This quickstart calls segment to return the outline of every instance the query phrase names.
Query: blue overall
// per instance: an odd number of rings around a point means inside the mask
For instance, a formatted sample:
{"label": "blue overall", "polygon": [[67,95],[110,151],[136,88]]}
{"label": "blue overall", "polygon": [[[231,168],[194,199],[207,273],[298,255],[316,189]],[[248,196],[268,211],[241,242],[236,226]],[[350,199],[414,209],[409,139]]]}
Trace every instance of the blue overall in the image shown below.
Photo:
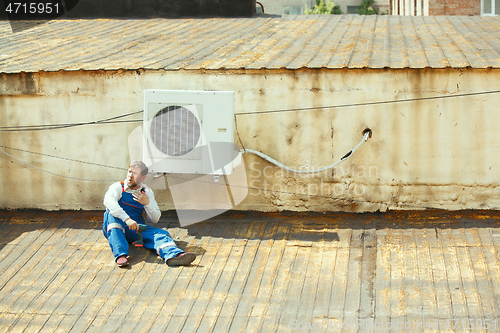
{"label": "blue overall", "polygon": [[[103,228],[103,232],[108,241],[115,259],[123,255],[128,255],[129,244],[139,239],[136,231],[130,230],[126,223],[120,219],[115,217],[108,210],[104,213]],[[168,231],[158,228],[148,226],[146,230],[142,232],[144,245],[145,248],[155,250],[157,254],[165,260],[172,258],[185,251],[183,251],[177,247]],[[145,207],[134,199],[132,193],[128,193],[124,191],[124,185],[122,181],[122,196],[118,203],[131,219],[141,224],[145,224],[142,214]]]}

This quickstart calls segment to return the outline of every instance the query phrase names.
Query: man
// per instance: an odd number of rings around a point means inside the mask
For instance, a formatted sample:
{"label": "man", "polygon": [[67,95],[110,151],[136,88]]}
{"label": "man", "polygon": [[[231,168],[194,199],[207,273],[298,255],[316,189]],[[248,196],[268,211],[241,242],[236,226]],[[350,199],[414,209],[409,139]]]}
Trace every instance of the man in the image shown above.
{"label": "man", "polygon": [[[132,161],[129,167],[127,177],[125,181],[112,184],[106,193],[104,199],[104,204],[107,208],[104,215],[103,232],[108,241],[118,266],[123,267],[129,264],[127,257],[128,255],[129,244],[138,240],[139,224],[146,224],[142,215],[144,210],[150,222],[157,223],[161,214],[151,189],[142,183],[146,178],[148,171],[147,165],[140,161]],[[177,247],[169,233],[165,230],[149,226],[142,233],[144,247],[155,250],[158,255],[170,266],[188,265],[195,260],[196,256],[192,251],[187,253]]]}

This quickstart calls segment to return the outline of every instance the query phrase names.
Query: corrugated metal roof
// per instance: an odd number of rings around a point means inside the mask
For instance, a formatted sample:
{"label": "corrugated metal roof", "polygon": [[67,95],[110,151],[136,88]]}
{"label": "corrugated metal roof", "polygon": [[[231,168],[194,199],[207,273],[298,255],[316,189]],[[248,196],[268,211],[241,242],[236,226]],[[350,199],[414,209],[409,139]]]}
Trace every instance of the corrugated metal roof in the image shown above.
{"label": "corrugated metal roof", "polygon": [[118,20],[99,19],[95,20],[56,20],[13,34],[8,21],[0,21],[0,72],[8,73],[67,70],[164,69],[169,70],[188,69],[244,69],[355,68],[464,68],[500,68],[500,17],[461,16],[447,17],[442,16],[414,17],[397,16],[319,15],[302,15],[304,16],[243,18]]}

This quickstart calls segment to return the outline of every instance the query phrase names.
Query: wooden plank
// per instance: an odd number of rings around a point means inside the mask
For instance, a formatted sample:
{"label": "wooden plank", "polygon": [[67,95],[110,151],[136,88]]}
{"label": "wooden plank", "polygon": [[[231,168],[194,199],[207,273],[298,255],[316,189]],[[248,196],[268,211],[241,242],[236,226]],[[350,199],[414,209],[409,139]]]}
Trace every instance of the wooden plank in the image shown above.
{"label": "wooden plank", "polygon": [[453,318],[452,305],[452,299],[447,281],[447,275],[446,266],[439,234],[441,229],[436,228],[432,229],[426,229],[427,238],[429,242],[430,258],[431,256],[432,273],[434,289],[436,293],[436,305],[437,319],[448,319]]}
{"label": "wooden plank", "polygon": [[174,269],[190,270],[192,273],[188,274],[189,278],[187,282],[182,281],[182,275],[179,276],[177,281],[169,295],[168,299],[158,317],[170,317],[170,322],[166,323],[165,331],[179,332],[179,327],[182,328],[187,317],[192,303],[198,295],[200,286],[203,282],[215,259],[221,243],[221,239],[215,235],[223,233],[223,228],[219,225],[215,225],[212,223],[205,226],[210,228],[210,233],[203,234],[201,239],[206,245],[206,251],[200,259],[196,267],[178,267]]}
{"label": "wooden plank", "polygon": [[442,244],[442,248],[445,266],[446,278],[451,297],[451,302],[453,311],[452,312],[455,319],[460,319],[467,318],[468,314],[466,300],[462,278],[460,273],[457,254],[457,250],[453,242],[450,227],[440,229],[439,238]]}
{"label": "wooden plank", "polygon": [[[230,288],[233,282],[233,278],[237,273],[237,269],[243,256],[244,246],[241,246],[240,242],[238,246],[235,246],[237,229],[240,229],[239,234],[242,234],[242,231],[247,232],[250,226],[248,223],[242,224],[240,223],[231,223],[229,227],[226,230],[227,235],[226,242],[231,242],[231,248],[226,262],[220,274],[220,277],[213,290],[215,297],[211,297],[207,306],[204,311],[204,319],[207,324],[209,320],[214,320],[213,325],[215,325],[220,314],[225,301],[228,297]],[[243,225],[246,227],[242,228]]]}
{"label": "wooden plank", "polygon": [[[152,318],[152,320],[140,320],[145,332],[153,331],[155,332],[164,330],[172,315],[165,317],[165,313],[161,314],[165,307],[169,309],[176,304],[176,299],[172,300],[170,293],[175,287],[179,278],[190,280],[195,270],[191,266],[189,271],[177,268],[163,270],[164,274],[160,276],[159,283],[155,283],[154,287],[145,289],[141,294],[151,299],[149,306],[150,311],[145,315],[147,319]],[[198,223],[195,225],[189,226],[189,230],[185,229],[186,233],[182,236],[175,236],[180,238],[175,241],[184,241],[186,246],[185,251],[192,251],[197,254],[197,258],[192,265],[199,266],[199,261],[206,252],[205,248],[196,244],[196,240],[199,235],[211,233],[215,225],[208,223]],[[159,294],[164,296],[160,298],[156,297]],[[150,289],[150,293],[146,292]]]}
{"label": "wooden plank", "polygon": [[389,228],[385,227],[385,228],[377,230],[377,250],[376,265],[375,288],[375,312],[374,321],[382,321],[386,322],[390,321],[391,310],[390,306],[391,292],[391,288],[390,284],[391,280],[391,260],[390,262],[391,251],[390,244],[388,244],[388,240]]}
{"label": "wooden plank", "polygon": [[[114,308],[110,311],[110,315],[101,322],[97,322],[95,317],[92,317],[92,324],[99,327],[98,331],[107,332],[129,332],[131,327],[137,324],[137,319],[129,315],[136,311],[140,313],[139,318],[145,310],[144,305],[145,302],[140,301],[137,295],[125,295],[117,301]],[[79,325],[78,321],[76,322],[74,327],[79,331],[84,331],[88,326],[89,319],[88,319],[83,316],[81,316],[83,324]]]}
{"label": "wooden plank", "polygon": [[[101,324],[103,331],[114,331],[125,325],[124,323],[131,308],[135,306],[137,301],[138,295],[146,282],[139,278],[142,270],[146,264],[145,259],[152,254],[148,251],[137,251],[140,249],[136,249],[134,256],[136,263],[128,269],[121,269],[115,266],[115,271],[121,275],[122,279],[116,282],[111,291],[102,303],[94,305],[90,309],[89,314],[95,311],[91,309],[99,308],[99,313],[112,313],[106,321]],[[83,292],[89,290],[89,294],[85,296],[91,305],[92,294],[96,295],[101,289],[94,290],[87,286]],[[69,310],[81,313],[88,309],[86,307],[74,306]],[[85,322],[79,325],[83,328],[88,326],[89,322]]]}
{"label": "wooden plank", "polygon": [[467,308],[467,318],[479,319],[483,318],[482,307],[483,301],[487,302],[489,297],[481,300],[477,286],[476,275],[473,266],[474,265],[471,259],[471,254],[478,260],[477,254],[478,250],[477,248],[457,247],[456,252],[465,298],[465,305]]}
{"label": "wooden plank", "polygon": [[5,217],[0,217],[4,219],[0,223],[0,233],[2,236],[0,239],[0,250],[3,250],[3,247],[8,244],[13,243],[17,244],[16,239],[20,236],[27,231],[25,225],[20,225],[9,223],[10,218],[9,216]]}
{"label": "wooden plank", "polygon": [[198,247],[204,251],[202,255],[197,257],[194,267],[178,267],[170,269],[159,286],[157,292],[164,292],[163,302],[160,302],[155,306],[158,310],[156,319],[148,330],[155,332],[165,331],[179,301],[183,295],[191,280],[194,279],[194,274],[198,268],[202,269],[205,265],[205,261],[210,262],[211,258],[217,250],[217,245],[208,246],[210,239],[210,235],[216,224],[204,222],[200,224],[199,232],[191,243]]}
{"label": "wooden plank", "polygon": [[201,332],[199,333],[206,332],[210,332],[214,331],[214,328],[218,319],[218,317],[213,316],[209,316],[205,314],[202,318],[198,327],[197,328],[196,332]]}
{"label": "wooden plank", "polygon": [[[487,275],[493,291],[492,296],[494,303],[494,316],[498,316],[500,313],[500,267],[499,254],[493,244],[491,229],[494,227],[484,228],[478,228],[478,236],[480,237],[481,243],[486,244],[483,248],[482,252],[487,269]],[[484,319],[492,319],[493,315],[492,317]]]}
{"label": "wooden plank", "polygon": [[328,318],[330,318],[342,321],[344,309],[347,284],[347,274],[349,262],[350,250],[350,245],[352,234],[352,229],[348,228],[339,228],[339,239],[335,262],[334,277],[331,286],[332,294],[331,292]]}
{"label": "wooden plank", "polygon": [[[146,249],[136,248],[138,252],[140,251],[142,257],[144,258],[137,267],[132,267],[137,269],[134,273],[133,279],[130,285],[126,289],[126,293],[125,297],[129,297],[133,296],[136,297],[137,301],[136,305],[147,303],[146,298],[143,297],[143,291],[150,288],[151,277],[155,271],[165,271],[169,269],[162,259],[158,259],[157,253]],[[130,313],[121,310],[121,313],[125,314],[127,318],[130,318]],[[129,273],[133,273],[130,270]]]}
{"label": "wooden plank", "polygon": [[[458,263],[466,300],[468,318],[477,319],[483,318],[482,305],[482,301],[477,286],[477,278],[475,273],[471,256],[477,253],[481,245],[478,238],[469,237],[465,234],[463,222],[460,226],[455,225],[451,230],[453,237],[453,243],[456,244],[456,250]],[[478,265],[478,269],[477,273],[481,274]],[[474,256],[476,260],[480,259],[476,256]],[[486,297],[483,301],[487,301]]]}
{"label": "wooden plank", "polygon": [[[56,310],[56,312],[75,315],[77,320],[81,316],[88,306],[87,302],[92,303],[87,299],[83,302],[79,301],[91,283],[100,284],[95,279],[98,273],[99,272],[93,269],[93,265],[96,260],[100,266],[104,261],[104,265],[113,265],[104,258],[102,262],[98,262],[98,258],[102,258],[103,250],[99,251],[97,249],[91,252],[93,261],[90,264],[82,263],[72,272],[79,277],[76,284],[71,289],[67,296],[61,301]],[[113,303],[118,301],[121,295],[118,291],[115,294],[109,297]],[[113,307],[107,308],[104,307],[100,309],[101,313],[110,313],[112,308]],[[123,281],[127,282],[125,272],[119,272]],[[113,267],[118,270],[117,266]]]}
{"label": "wooden plank", "polygon": [[497,305],[495,301],[495,290],[493,285],[485,255],[485,252],[493,246],[489,245],[482,245],[481,238],[478,231],[478,228],[467,223],[463,231],[469,244],[479,244],[479,246],[472,246],[467,248],[469,257],[470,267],[472,274],[475,278],[473,287],[477,296],[480,310],[482,317],[476,317],[476,319],[480,319],[493,318],[498,311]]}
{"label": "wooden plank", "polygon": [[424,228],[415,228],[413,231],[415,238],[417,262],[420,280],[421,306],[422,306],[421,310],[422,320],[424,324],[431,320],[435,320],[437,316],[436,292],[433,284],[432,267],[430,252],[430,247],[428,239],[428,234]]}
{"label": "wooden plank", "polygon": [[291,280],[288,286],[283,302],[284,303],[280,311],[278,326],[280,328],[290,327],[291,320],[298,320],[298,313],[300,305],[300,299],[303,288],[306,275],[306,269],[311,253],[311,246],[304,247],[295,245],[298,249],[294,263],[291,268]]}
{"label": "wooden plank", "polygon": [[[75,302],[68,311],[78,315],[73,325],[73,329],[77,331],[84,331],[93,324],[96,316],[102,312],[105,301],[102,297],[97,296],[101,290],[102,286],[108,278],[108,276],[113,274],[110,270],[107,277],[100,274],[110,266],[117,270],[113,262],[110,262],[108,257],[109,249],[107,248],[93,248],[96,252],[95,258],[91,266],[84,272],[80,281],[82,289],[73,288],[71,292],[78,295],[78,302]],[[119,312],[125,317],[127,316],[127,312]],[[122,309],[114,310],[115,311],[123,311]]]}
{"label": "wooden plank", "polygon": [[[306,274],[303,288],[302,289],[300,297],[300,305],[297,315],[297,321],[302,319],[309,322],[319,322],[322,318],[315,317],[314,314],[316,299],[319,290],[325,291],[324,286],[319,284],[322,267],[324,247],[324,231],[322,226],[316,226],[311,229],[314,233],[308,238],[312,243],[306,269]],[[323,314],[326,316],[327,312]]]}
{"label": "wooden plank", "polygon": [[361,278],[363,256],[364,246],[363,248],[365,230],[359,225],[355,225],[352,230],[351,243],[351,247],[349,253],[349,257],[348,268],[346,272],[347,280],[344,307],[343,318],[342,322],[348,325],[348,328],[342,330],[345,332],[353,332],[357,331],[356,323],[358,318],[361,292]]}
{"label": "wooden plank", "polygon": [[60,323],[63,319],[64,315],[49,314],[49,317],[42,327],[40,331],[41,332],[48,333],[52,333],[56,331]]}
{"label": "wooden plank", "polygon": [[[151,332],[149,328],[153,325],[157,315],[152,315],[148,314],[150,311],[145,311],[142,315],[138,321],[134,319],[127,322],[127,327],[123,327],[122,330],[125,332],[143,333],[147,333]],[[150,302],[148,306],[148,310],[151,308],[152,302]],[[157,298],[163,298],[162,296],[158,295]],[[95,332],[100,332],[98,328]],[[86,333],[90,333],[89,329]]]}
{"label": "wooden plank", "polygon": [[391,312],[390,321],[392,325],[390,332],[397,332],[397,323],[404,322],[406,307],[404,296],[403,276],[404,272],[404,252],[402,244],[402,234],[401,229],[398,227],[390,229],[387,236],[389,244],[391,265],[390,278],[390,306]]}
{"label": "wooden plank", "polygon": [[[259,329],[259,328],[261,324],[261,318],[259,317],[249,316],[249,317],[246,324],[245,331],[248,332],[260,332]],[[201,330],[198,332],[208,332],[206,331],[201,331]]]}
{"label": "wooden plank", "polygon": [[15,321],[12,325],[7,331],[10,332],[23,332],[27,330],[28,330],[28,326],[31,321],[33,320],[34,314],[26,313],[25,313],[18,315]]}
{"label": "wooden plank", "polygon": [[18,316],[19,318],[20,314],[16,314],[10,313],[0,312],[0,324],[1,322],[0,328],[0,332],[3,333],[11,331],[11,327],[18,321]]}
{"label": "wooden plank", "polygon": [[[128,327],[128,319],[126,314],[129,312],[131,307],[135,308],[137,300],[137,295],[134,296],[118,298],[111,308],[108,316],[99,318],[98,316],[94,316],[90,318],[81,315],[75,323],[74,327],[80,331],[82,331],[90,326],[90,325],[99,327],[97,331],[108,332],[115,332],[122,331]],[[125,311],[126,313],[121,312],[121,311]]]}
{"label": "wooden plank", "polygon": [[338,242],[333,243],[339,248],[343,248],[347,249],[351,247],[351,241],[353,229],[348,226],[342,226],[337,229],[338,235]]}
{"label": "wooden plank", "polygon": [[[256,250],[248,275],[247,280],[241,291],[236,309],[233,316],[235,317],[231,326],[235,326],[239,328],[239,330],[244,329],[247,325],[247,321],[250,317],[253,311],[253,307],[257,305],[256,301],[262,281],[263,280],[267,262],[270,256],[273,243],[272,239],[277,230],[274,224],[270,223],[260,223],[259,229],[256,229],[259,233],[254,236],[255,242],[250,246],[255,246]],[[249,244],[245,247],[248,248]]]}
{"label": "wooden plank", "polygon": [[69,279],[73,279],[77,283],[71,284],[71,288],[59,303],[53,312],[75,315],[78,317],[84,309],[86,303],[81,298],[81,297],[89,283],[99,283],[94,281],[96,274],[97,276],[98,271],[94,270],[93,265],[101,260],[103,252],[102,250],[94,249],[90,249],[72,271],[72,277]]}
{"label": "wooden plank", "polygon": [[[27,231],[17,238],[18,243],[13,252],[0,262],[0,270],[2,273],[0,276],[0,290],[4,293],[8,293],[13,287],[18,286],[17,280],[29,274],[31,270],[43,253],[40,253],[39,250],[43,245],[46,240],[50,238],[57,229],[54,229],[63,222],[60,221],[52,221],[43,226],[37,225],[27,225],[26,227]],[[17,278],[13,279],[14,275]]]}
{"label": "wooden plank", "polygon": [[110,314],[107,314],[103,315],[98,313],[93,316],[92,316],[91,320],[89,317],[88,321],[91,321],[90,325],[85,329],[84,333],[102,332],[102,326],[105,321],[106,321]]}
{"label": "wooden plank", "polygon": [[54,332],[57,333],[67,333],[71,331],[71,329],[72,325],[77,318],[77,316],[73,315],[69,315],[65,314],[63,318],[59,323],[59,324],[55,330]]}
{"label": "wooden plank", "polygon": [[318,287],[316,291],[315,301],[312,316],[314,318],[321,318],[328,319],[329,313],[329,307],[331,300],[331,295],[332,291],[331,284],[334,277],[334,271],[336,263],[337,247],[329,247],[325,246],[322,251],[322,255],[321,268],[318,274]]}
{"label": "wooden plank", "polygon": [[[11,311],[26,312],[36,312],[45,301],[49,297],[57,290],[55,283],[62,269],[65,265],[66,261],[71,260],[71,258],[78,249],[75,247],[67,247],[68,241],[79,236],[79,232],[67,233],[69,231],[62,229],[61,233],[55,232],[53,237],[44,244],[49,246],[45,256],[35,265],[34,272],[28,278],[24,278],[28,286],[11,307]],[[54,245],[50,245],[51,239],[60,239]],[[90,233],[85,240],[89,240]]]}
{"label": "wooden plank", "polygon": [[[90,262],[89,258],[91,247],[87,247],[86,251],[77,251],[72,255],[70,260],[67,260],[65,264],[59,272],[57,278],[51,286],[50,296],[40,306],[37,311],[47,313],[57,312],[56,310],[58,307],[63,314],[65,310],[61,303],[71,292],[72,290],[79,281],[79,274],[81,274],[81,270],[77,270],[78,267],[82,265],[82,262]],[[106,285],[107,279],[111,276],[110,272],[101,268],[96,277],[96,281],[99,281],[101,288]],[[112,267],[109,261],[113,260],[108,249],[109,253],[106,255],[96,253],[96,256],[103,257],[108,263],[109,267]],[[98,248],[102,248],[103,245],[99,245],[100,240],[93,244]]]}
{"label": "wooden plank", "polygon": [[376,289],[375,290],[376,283],[375,279],[377,256],[377,236],[375,226],[374,224],[370,225],[367,225],[361,235],[363,242],[360,281],[359,312],[358,317],[359,321],[356,321],[357,329],[366,332],[373,331],[374,319],[375,319]]}
{"label": "wooden plank", "polygon": [[[225,331],[229,331],[232,320],[237,309],[239,300],[246,284],[248,279],[248,275],[253,263],[256,252],[258,248],[257,244],[262,236],[264,225],[261,223],[246,223],[242,224],[242,228],[236,230],[238,234],[235,238],[230,255],[232,263],[238,263],[236,271],[239,272],[234,274],[226,292],[223,295],[224,299],[223,304],[219,303],[220,309],[217,309],[220,313],[219,317],[229,318],[231,322],[222,321],[218,318],[214,324],[215,330],[219,330],[223,324],[225,327]],[[240,259],[233,257],[240,255]],[[215,314],[213,311],[208,314]]]}
{"label": "wooden plank", "polygon": [[238,273],[233,277],[233,281],[228,292],[228,296],[225,300],[220,313],[224,316],[230,316],[232,321],[227,332],[239,332],[245,329],[247,319],[252,308],[246,306],[245,302],[251,302],[254,295],[256,285],[256,281],[252,281],[252,278],[258,280],[257,283],[261,283],[259,277],[264,267],[262,259],[268,256],[269,247],[259,254],[259,246],[262,238],[267,229],[266,226],[272,230],[273,224],[266,224],[259,222],[253,222],[248,230],[247,237],[248,241],[244,248],[241,260],[238,267]]}
{"label": "wooden plank", "polygon": [[419,327],[420,326],[414,324],[423,323],[422,310],[423,306],[420,273],[418,262],[417,246],[414,234],[414,228],[402,228],[402,241],[403,261],[404,271],[402,283],[403,283],[405,312],[404,325],[410,325],[413,332],[423,331]]}
{"label": "wooden plank", "polygon": [[[138,331],[149,332],[161,310],[168,300],[166,296],[171,289],[181,271],[180,269],[170,269],[165,265],[160,257],[156,257],[156,261],[151,254],[149,262],[157,264],[153,269],[148,279],[147,288],[143,288],[140,294],[141,299],[147,300],[145,306],[145,311],[141,313],[141,317],[137,319],[135,325],[129,325],[129,331],[136,332]],[[204,223],[199,223],[187,229],[182,229],[175,234],[171,234],[175,241],[178,247],[187,252],[192,251],[199,255],[203,255],[205,249],[194,247],[191,244],[195,238],[197,233],[203,230],[201,226]],[[167,225],[161,227],[165,229],[168,225],[172,225],[172,221]],[[210,229],[207,230],[212,230],[213,225],[209,225]],[[158,265],[159,261],[164,265]],[[197,259],[194,263],[196,266]]]}
{"label": "wooden plank", "polygon": [[270,246],[269,252],[267,258],[263,264],[262,262],[263,270],[261,280],[253,302],[250,314],[249,313],[250,318],[256,318],[259,320],[252,320],[251,325],[257,326],[256,331],[259,331],[263,323],[264,314],[268,312],[271,302],[272,293],[275,287],[279,270],[279,267],[283,259],[287,238],[291,231],[291,224],[275,223],[273,229],[267,237],[263,241],[266,246]]}
{"label": "wooden plank", "polygon": [[349,262],[350,248],[346,247],[338,247],[336,255],[335,264],[334,277],[331,283],[331,293],[329,311],[328,317],[342,322],[344,317],[344,307],[346,295],[347,281],[347,274]]}
{"label": "wooden plank", "polygon": [[275,229],[272,232],[272,242],[268,258],[265,263],[263,274],[262,278],[251,313],[251,317],[257,317],[262,318],[268,311],[273,290],[274,290],[276,280],[279,271],[279,267],[284,255],[285,247],[287,243],[287,239],[292,229],[289,224],[280,223],[275,225]]}
{"label": "wooden plank", "polygon": [[278,328],[278,323],[283,301],[285,300],[287,291],[290,283],[291,283],[291,277],[293,273],[293,269],[299,247],[297,246],[285,246],[282,257],[277,270],[277,274],[274,283],[269,300],[269,303],[264,320],[262,321],[261,330],[263,332],[275,332]]}
{"label": "wooden plank", "polygon": [[169,321],[167,328],[168,329],[163,332],[180,332],[186,323],[186,322],[188,318],[185,316],[172,316]]}
{"label": "wooden plank", "polygon": [[[191,308],[189,310],[189,316],[191,317],[191,321],[186,323],[183,328],[182,332],[197,331],[199,326],[207,311],[211,312],[211,316],[206,316],[205,320],[208,318],[214,320],[211,324],[214,326],[216,317],[209,307],[210,302],[214,297],[221,301],[226,297],[227,289],[222,291],[216,289],[227,265],[235,265],[234,258],[230,261],[234,239],[234,226],[230,227],[225,223],[218,222],[220,223],[222,235],[221,244],[218,251],[211,269],[207,273],[202,285],[197,296],[193,301]],[[233,270],[233,274],[229,274],[232,278],[236,267],[229,267],[229,271]],[[222,282],[227,286],[230,284],[226,283]],[[209,323],[205,321],[205,325]],[[221,308],[222,304],[218,307]]]}
{"label": "wooden plank", "polygon": [[[27,236],[31,236],[31,239],[36,239],[36,234],[32,232],[43,229],[46,229],[46,227],[38,223],[28,223],[24,224],[9,224],[4,226],[6,233],[6,237],[1,240],[0,246],[1,250],[0,263],[0,268],[8,267],[4,261],[12,252],[5,248],[15,248],[19,251],[18,245],[23,244],[23,239],[27,237]],[[29,240],[24,240],[24,244],[29,244]],[[0,283],[4,280],[0,279]],[[15,260],[15,257],[10,259]],[[15,253],[18,255],[21,253]]]}
{"label": "wooden plank", "polygon": [[[196,320],[201,320],[200,313],[197,313],[191,316],[190,315],[191,310],[196,300],[202,292],[202,288],[210,274],[214,268],[216,269],[221,268],[216,266],[218,264],[222,261],[226,260],[230,250],[222,245],[222,237],[225,231],[224,226],[226,225],[222,224],[217,224],[212,234],[209,244],[212,251],[207,251],[203,257],[203,268],[197,268],[190,283],[187,287],[185,294],[189,297],[182,297],[179,301],[173,313],[173,317],[184,317],[185,319]],[[199,322],[185,322],[182,327],[192,328],[198,326]],[[173,328],[167,325],[167,330],[172,330]]]}
{"label": "wooden plank", "polygon": [[44,327],[50,316],[50,314],[40,314],[34,313],[25,330],[23,331],[37,332],[41,332],[43,327]]}
{"label": "wooden plank", "polygon": [[[20,269],[20,273],[16,274],[16,279],[17,285],[8,290],[7,286],[4,291],[9,293],[0,300],[1,303],[13,311],[18,312],[22,312],[28,307],[32,306],[36,308],[38,305],[37,299],[40,295],[40,292],[44,292],[46,287],[53,281],[49,278],[54,278],[54,275],[46,274],[49,279],[48,280],[44,279],[43,273],[50,267],[50,261],[47,266],[45,263],[45,256],[51,252],[52,247],[43,245],[39,249],[33,259],[33,264],[27,264],[25,270]],[[63,252],[65,243],[61,243],[58,250],[54,250],[58,253]],[[84,238],[91,234],[83,230],[80,237]],[[53,273],[51,269],[48,272]],[[45,301],[43,297],[41,301]],[[43,281],[46,283],[42,285]]]}
{"label": "wooden plank", "polygon": [[[319,242],[324,236],[323,228],[318,228],[318,226],[310,226],[306,225],[301,233],[305,236],[302,243],[294,246],[300,246],[297,255],[296,260],[303,260],[304,264],[294,265],[294,270],[299,273],[297,280],[292,274],[292,283],[288,286],[294,293],[291,297],[286,295],[286,300],[290,300],[289,306],[292,311],[287,315],[287,303],[282,309],[281,317],[282,321],[279,327],[290,327],[290,320],[296,320],[306,322],[312,322],[315,302],[315,298],[317,293],[319,276],[321,270],[324,242]],[[300,234],[293,237],[302,238]],[[293,284],[297,281],[296,288]]]}

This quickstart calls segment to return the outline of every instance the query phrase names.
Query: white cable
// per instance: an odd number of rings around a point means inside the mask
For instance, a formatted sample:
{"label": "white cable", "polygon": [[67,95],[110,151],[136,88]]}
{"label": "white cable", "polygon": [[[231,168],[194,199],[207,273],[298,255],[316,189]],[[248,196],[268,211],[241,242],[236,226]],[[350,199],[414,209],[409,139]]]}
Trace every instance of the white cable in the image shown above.
{"label": "white cable", "polygon": [[58,174],[45,170],[39,168],[24,162],[16,158],[4,151],[0,149],[0,153],[1,152],[12,158],[21,163],[27,166],[56,176],[72,179],[78,180],[89,181],[101,181],[106,182],[121,181],[119,180],[106,180],[88,179],[84,179],[75,177],[67,176],[62,175]]}
{"label": "white cable", "polygon": [[296,173],[306,174],[307,173],[315,173],[330,169],[336,165],[350,157],[368,138],[371,132],[371,131],[367,130],[364,135],[362,140],[349,152],[341,158],[341,159],[330,165],[316,170],[295,170],[288,167],[268,156],[260,152],[250,149],[242,149],[241,152],[248,153],[252,153],[259,156],[268,161],[276,165],[277,166],[289,171]]}

